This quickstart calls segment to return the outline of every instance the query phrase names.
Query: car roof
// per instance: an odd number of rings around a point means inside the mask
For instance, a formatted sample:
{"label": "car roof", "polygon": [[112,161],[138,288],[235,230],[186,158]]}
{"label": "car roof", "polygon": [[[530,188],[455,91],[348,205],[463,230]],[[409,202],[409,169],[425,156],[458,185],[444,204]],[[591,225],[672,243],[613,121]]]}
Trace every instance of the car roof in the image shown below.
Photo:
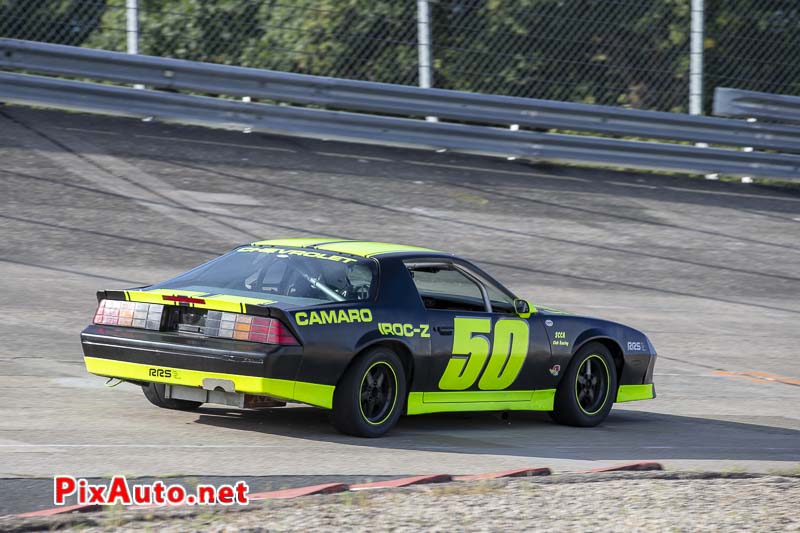
{"label": "car roof", "polygon": [[439,259],[456,260],[469,265],[484,277],[512,297],[516,297],[504,285],[473,263],[449,253],[427,248],[393,243],[319,237],[308,237],[306,238],[291,238],[264,240],[251,243],[251,246],[287,247],[329,251],[359,257],[381,259],[377,256],[390,257],[401,259],[410,258],[435,261]]}
{"label": "car roof", "polygon": [[367,258],[371,258],[376,256],[392,254],[417,255],[421,253],[448,255],[446,253],[427,248],[407,245],[382,242],[344,239],[336,239],[320,237],[311,237],[307,238],[295,238],[275,239],[253,242],[251,246],[275,246],[304,248],[329,251]]}

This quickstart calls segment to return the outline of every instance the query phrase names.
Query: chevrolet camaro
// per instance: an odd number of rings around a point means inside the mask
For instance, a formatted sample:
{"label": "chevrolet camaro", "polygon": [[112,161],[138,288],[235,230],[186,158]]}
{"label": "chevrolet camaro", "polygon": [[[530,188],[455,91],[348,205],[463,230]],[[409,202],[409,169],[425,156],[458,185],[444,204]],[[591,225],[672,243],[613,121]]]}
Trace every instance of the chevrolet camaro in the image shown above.
{"label": "chevrolet camaro", "polygon": [[86,367],[90,373],[140,385],[151,404],[168,409],[191,410],[207,403],[250,408],[273,407],[297,402],[331,410],[333,424],[344,433],[366,437],[380,437],[396,424],[400,416],[442,412],[528,410],[548,411],[556,422],[576,426],[595,426],[605,419],[614,403],[654,398],[653,371],[657,354],[646,334],[618,323],[535,306],[518,297],[475,264],[454,255],[407,245],[324,238],[298,238],[262,241],[243,246],[165,282],[139,288],[100,291],[94,321],[80,334]]}

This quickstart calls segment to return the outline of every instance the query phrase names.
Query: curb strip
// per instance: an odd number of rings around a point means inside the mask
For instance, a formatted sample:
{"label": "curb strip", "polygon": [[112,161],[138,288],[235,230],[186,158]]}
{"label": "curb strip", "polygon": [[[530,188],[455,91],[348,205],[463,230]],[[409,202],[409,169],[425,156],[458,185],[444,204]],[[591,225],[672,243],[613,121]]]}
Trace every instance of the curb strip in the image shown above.
{"label": "curb strip", "polygon": [[[329,494],[354,491],[396,488],[422,484],[507,478],[512,478],[542,476],[549,476],[553,472],[548,468],[522,468],[505,471],[470,475],[454,476],[447,474],[440,474],[408,477],[390,480],[350,485],[339,483],[331,483],[250,494],[248,500],[257,501],[273,499],[286,499],[318,494]],[[63,506],[14,515],[19,517],[51,516],[76,512],[80,513],[98,511],[104,507],[98,504],[86,504],[82,505]],[[655,462],[640,462],[579,471],[572,473],[594,473],[624,471],[658,471],[663,470],[663,465]],[[170,507],[170,506],[130,506],[127,510]]]}

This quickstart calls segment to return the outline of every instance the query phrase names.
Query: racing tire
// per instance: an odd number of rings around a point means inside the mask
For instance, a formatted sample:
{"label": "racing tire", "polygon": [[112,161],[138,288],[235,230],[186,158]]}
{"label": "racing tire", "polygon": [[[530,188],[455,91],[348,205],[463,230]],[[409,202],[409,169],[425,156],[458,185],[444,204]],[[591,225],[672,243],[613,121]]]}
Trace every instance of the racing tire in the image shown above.
{"label": "racing tire", "polygon": [[333,401],[333,424],[340,432],[354,436],[373,438],[383,436],[395,425],[403,411],[406,398],[406,380],[404,368],[398,355],[390,347],[378,346],[366,352],[352,363],[335,389]]}
{"label": "racing tire", "polygon": [[149,383],[142,385],[142,389],[146,398],[152,404],[162,408],[175,410],[190,411],[197,409],[202,405],[202,402],[176,399],[171,399],[165,398],[165,385],[161,383]]}
{"label": "racing tire", "polygon": [[613,405],[617,388],[616,366],[608,349],[601,343],[593,342],[582,347],[574,356],[556,391],[554,406],[551,418],[558,423],[572,426],[585,427],[596,426],[604,421]]}

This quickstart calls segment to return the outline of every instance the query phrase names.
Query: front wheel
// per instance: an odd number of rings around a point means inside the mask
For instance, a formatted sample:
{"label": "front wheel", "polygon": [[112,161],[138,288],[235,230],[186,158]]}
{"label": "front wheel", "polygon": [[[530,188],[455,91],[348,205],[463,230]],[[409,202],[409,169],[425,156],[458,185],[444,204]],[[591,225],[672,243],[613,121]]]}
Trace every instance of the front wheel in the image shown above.
{"label": "front wheel", "polygon": [[596,426],[606,418],[613,405],[613,396],[617,388],[616,368],[608,349],[603,344],[594,342],[582,347],[573,357],[568,369],[556,391],[554,409],[552,416],[555,421],[562,424],[584,427]]}
{"label": "front wheel", "polygon": [[347,434],[363,437],[380,437],[395,425],[403,410],[406,394],[406,380],[403,366],[397,354],[391,348],[380,346],[367,351],[350,366],[335,391],[333,402],[333,423],[338,430]]}

